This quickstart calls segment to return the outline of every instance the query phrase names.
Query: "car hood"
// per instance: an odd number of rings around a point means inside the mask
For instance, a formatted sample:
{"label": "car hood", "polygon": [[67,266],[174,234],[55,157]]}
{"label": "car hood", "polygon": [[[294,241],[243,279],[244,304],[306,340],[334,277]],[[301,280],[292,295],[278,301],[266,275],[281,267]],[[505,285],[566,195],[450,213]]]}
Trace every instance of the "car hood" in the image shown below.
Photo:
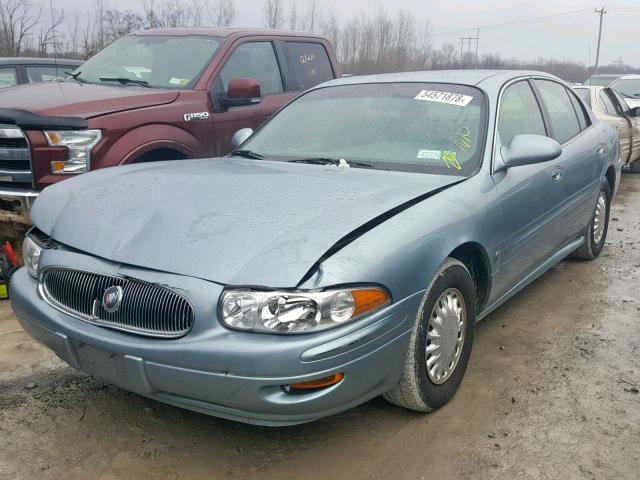
{"label": "car hood", "polygon": [[45,188],[30,212],[34,225],[60,243],[102,258],[126,264],[201,278],[223,284],[295,287],[316,262],[340,240],[385,215],[391,210],[460,181],[460,177],[420,174],[228,158],[130,165],[100,170]]}
{"label": "car hood", "polygon": [[81,117],[87,119],[109,113],[159,105],[173,102],[179,95],[178,91],[154,89],[134,86],[120,86],[116,84],[95,85],[68,81],[70,82],[46,82],[0,90],[0,105],[4,108],[12,108],[30,111],[41,115]]}
{"label": "car hood", "polygon": [[640,107],[640,99],[625,98],[625,100],[627,104],[630,108],[633,108]]}

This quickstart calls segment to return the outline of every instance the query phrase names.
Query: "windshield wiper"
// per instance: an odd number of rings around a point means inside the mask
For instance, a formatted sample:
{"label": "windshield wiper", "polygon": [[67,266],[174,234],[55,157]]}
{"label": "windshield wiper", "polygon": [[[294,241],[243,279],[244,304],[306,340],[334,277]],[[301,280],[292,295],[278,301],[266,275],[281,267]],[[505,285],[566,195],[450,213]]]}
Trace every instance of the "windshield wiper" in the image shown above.
{"label": "windshield wiper", "polygon": [[142,86],[149,88],[149,85],[147,81],[129,78],[123,77],[99,77],[99,80],[103,82],[118,82],[122,84],[134,84]]}
{"label": "windshield wiper", "polygon": [[316,158],[306,158],[289,160],[289,162],[298,163],[302,163],[324,165],[332,165],[349,167],[370,168],[376,168],[375,166],[370,164],[361,162],[353,161],[349,161],[342,159],[338,159],[326,157],[318,157]]}
{"label": "windshield wiper", "polygon": [[249,150],[235,150],[231,152],[231,155],[245,158],[254,159],[264,159],[264,156]]}
{"label": "windshield wiper", "polygon": [[71,72],[63,72],[69,75],[72,79],[77,81],[81,83],[89,83],[88,81],[80,77],[80,76],[82,72],[80,71],[79,71],[75,73]]}

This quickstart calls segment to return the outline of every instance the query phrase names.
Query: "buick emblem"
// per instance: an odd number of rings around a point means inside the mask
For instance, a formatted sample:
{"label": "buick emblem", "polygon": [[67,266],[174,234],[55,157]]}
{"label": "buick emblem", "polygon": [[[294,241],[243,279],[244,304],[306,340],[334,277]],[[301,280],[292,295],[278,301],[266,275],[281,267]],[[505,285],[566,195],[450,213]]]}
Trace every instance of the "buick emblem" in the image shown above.
{"label": "buick emblem", "polygon": [[117,311],[121,304],[123,296],[123,290],[121,286],[111,286],[104,291],[102,299],[102,305],[105,311],[109,313],[113,313]]}

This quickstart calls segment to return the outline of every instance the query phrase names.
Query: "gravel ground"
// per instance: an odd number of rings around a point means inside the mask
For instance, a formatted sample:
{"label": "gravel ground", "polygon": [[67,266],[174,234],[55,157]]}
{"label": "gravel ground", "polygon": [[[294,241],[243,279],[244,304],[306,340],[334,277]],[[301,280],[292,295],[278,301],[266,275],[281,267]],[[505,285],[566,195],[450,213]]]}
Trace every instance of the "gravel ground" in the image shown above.
{"label": "gravel ground", "polygon": [[73,370],[27,336],[15,320],[7,302],[0,303],[0,479],[231,478],[314,478],[420,479],[447,478],[508,479],[640,479],[640,185],[640,175],[623,175],[621,191],[614,205],[606,250],[598,260],[588,263],[566,260],[478,325],[474,349],[467,375],[453,402],[433,414],[423,415],[405,411],[378,399],[342,414],[307,425],[277,429],[254,427],[189,412],[144,399]]}

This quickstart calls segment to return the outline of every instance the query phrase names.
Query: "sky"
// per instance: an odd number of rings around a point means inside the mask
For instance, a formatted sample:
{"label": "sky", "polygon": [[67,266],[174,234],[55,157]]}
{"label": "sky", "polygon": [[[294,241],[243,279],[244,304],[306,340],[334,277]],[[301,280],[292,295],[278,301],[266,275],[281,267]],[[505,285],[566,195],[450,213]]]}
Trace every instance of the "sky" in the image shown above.
{"label": "sky", "polygon": [[[563,60],[568,59],[585,63],[595,63],[599,16],[593,10],[604,6],[608,13],[604,15],[600,59],[600,65],[606,65],[621,58],[627,64],[640,68],[640,0],[617,0],[599,5],[581,0],[318,0],[322,11],[333,11],[340,20],[365,12],[373,12],[380,6],[392,14],[402,8],[413,15],[418,23],[430,21],[433,41],[437,47],[444,42],[454,43],[459,49],[461,36],[474,36],[480,27],[478,54],[497,53],[503,56],[531,60],[541,57]],[[235,0],[237,15],[234,26],[263,27],[262,7],[265,0]],[[54,8],[62,8],[69,13],[75,10],[86,11],[93,5],[93,0],[53,0]],[[144,0],[107,0],[114,8],[140,10]],[[521,23],[500,27],[490,26],[503,23],[525,21],[543,17],[569,13],[573,13],[530,23]],[[300,13],[307,9],[309,0],[283,0],[286,5],[294,1]]]}

